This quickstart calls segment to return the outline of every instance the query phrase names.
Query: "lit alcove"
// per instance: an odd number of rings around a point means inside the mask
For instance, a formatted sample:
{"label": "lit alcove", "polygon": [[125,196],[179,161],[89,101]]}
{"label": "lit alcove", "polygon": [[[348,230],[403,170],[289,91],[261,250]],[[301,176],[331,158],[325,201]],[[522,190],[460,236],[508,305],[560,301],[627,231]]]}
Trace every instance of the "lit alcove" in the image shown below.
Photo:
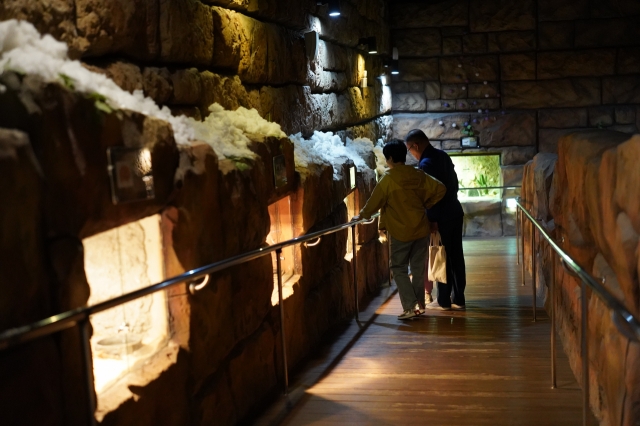
{"label": "lit alcove", "polygon": [[[357,189],[353,189],[347,196],[344,200],[347,207],[347,216],[348,220],[357,215],[359,212],[357,204]],[[347,232],[347,239],[345,259],[351,261],[353,257],[353,250],[352,232],[350,227]]]}
{"label": "lit alcove", "polygon": [[[125,375],[141,365],[165,345],[168,339],[168,315],[167,300],[164,292],[159,292],[92,316],[93,335],[91,339],[95,385],[98,395],[107,390]],[[96,235],[83,240],[85,255],[85,270],[91,291],[91,295],[88,304],[92,305],[164,280],[164,266],[159,214]]]}
{"label": "lit alcove", "polygon": [[455,155],[451,156],[458,178],[460,188],[479,188],[474,190],[461,191],[458,195],[461,201],[495,200],[500,198],[500,191],[496,189],[482,189],[482,187],[496,187],[501,185],[500,155]]}
{"label": "lit alcove", "polygon": [[[267,237],[267,244],[272,245],[280,243],[291,239],[295,237],[294,216],[292,209],[291,197],[287,196],[268,206],[271,225],[270,232]],[[300,269],[299,252],[299,246],[290,246],[283,249],[281,255],[281,271],[283,291],[283,300],[291,296],[294,292],[294,285],[298,282]],[[271,301],[273,306],[277,305],[279,301],[277,281],[277,260],[275,251],[272,255],[273,264],[274,288]]]}

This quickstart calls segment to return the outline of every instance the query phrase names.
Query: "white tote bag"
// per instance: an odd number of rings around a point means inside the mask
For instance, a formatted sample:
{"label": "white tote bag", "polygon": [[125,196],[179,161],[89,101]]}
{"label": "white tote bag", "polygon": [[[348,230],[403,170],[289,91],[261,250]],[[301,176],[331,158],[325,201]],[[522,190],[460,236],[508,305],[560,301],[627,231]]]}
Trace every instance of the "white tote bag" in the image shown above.
{"label": "white tote bag", "polygon": [[445,247],[442,245],[440,233],[431,233],[429,249],[429,260],[428,279],[431,281],[443,283],[447,283],[446,262],[446,254]]}

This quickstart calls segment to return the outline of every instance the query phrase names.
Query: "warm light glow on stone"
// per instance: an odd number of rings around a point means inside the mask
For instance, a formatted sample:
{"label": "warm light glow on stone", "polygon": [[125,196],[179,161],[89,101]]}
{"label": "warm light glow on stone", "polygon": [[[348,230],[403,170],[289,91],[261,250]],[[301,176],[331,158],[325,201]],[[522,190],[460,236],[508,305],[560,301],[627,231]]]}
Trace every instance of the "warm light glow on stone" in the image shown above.
{"label": "warm light glow on stone", "polygon": [[[85,256],[85,269],[91,292],[88,303],[92,305],[147,286],[163,280],[164,272],[159,215],[155,215],[88,238],[83,241]],[[94,372],[96,392],[100,394],[137,365],[154,354],[165,343],[168,333],[167,302],[164,292],[160,292],[92,316],[93,335],[91,340],[94,364]]]}

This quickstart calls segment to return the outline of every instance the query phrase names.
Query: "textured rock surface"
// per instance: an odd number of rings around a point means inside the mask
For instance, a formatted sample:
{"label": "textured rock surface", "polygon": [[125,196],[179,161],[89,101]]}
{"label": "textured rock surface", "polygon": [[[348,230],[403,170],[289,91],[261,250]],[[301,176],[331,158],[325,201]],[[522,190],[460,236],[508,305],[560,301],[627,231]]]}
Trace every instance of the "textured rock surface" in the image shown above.
{"label": "textured rock surface", "polygon": [[463,202],[462,206],[465,214],[464,218],[463,233],[465,237],[497,237],[503,235],[501,214],[502,204],[500,199],[481,199],[485,197],[478,197],[478,200],[470,199]]}
{"label": "textured rock surface", "polygon": [[586,106],[597,105],[600,103],[600,83],[599,79],[583,78],[579,79],[568,79],[532,82],[506,82],[502,84],[503,101],[506,108],[533,108],[566,107]]}

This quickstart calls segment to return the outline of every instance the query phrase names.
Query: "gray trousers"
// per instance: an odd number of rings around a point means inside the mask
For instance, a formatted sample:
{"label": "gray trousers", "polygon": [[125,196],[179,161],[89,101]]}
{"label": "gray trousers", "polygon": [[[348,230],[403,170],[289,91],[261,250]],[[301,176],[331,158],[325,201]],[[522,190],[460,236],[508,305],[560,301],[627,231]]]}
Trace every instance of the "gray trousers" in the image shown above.
{"label": "gray trousers", "polygon": [[[429,237],[425,237],[420,239],[408,242],[404,242],[397,240],[391,236],[390,238],[391,246],[391,268],[398,290],[402,306],[404,310],[412,309],[418,303],[424,306],[425,302],[424,276],[425,270],[425,264],[428,251],[429,241]],[[409,279],[408,270],[409,265],[411,266],[412,276],[413,280]]]}

